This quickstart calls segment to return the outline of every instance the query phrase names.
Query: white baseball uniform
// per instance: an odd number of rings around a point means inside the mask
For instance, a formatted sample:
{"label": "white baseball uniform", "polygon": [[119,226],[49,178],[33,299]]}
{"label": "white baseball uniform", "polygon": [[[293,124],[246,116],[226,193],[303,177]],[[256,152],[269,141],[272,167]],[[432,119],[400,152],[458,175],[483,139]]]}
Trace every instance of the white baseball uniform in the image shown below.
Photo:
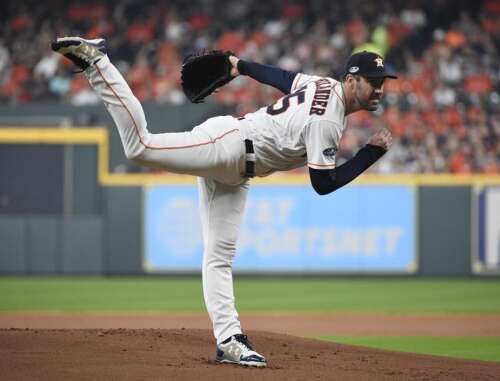
{"label": "white baseball uniform", "polygon": [[245,177],[246,153],[244,139],[252,140],[256,157],[255,176],[265,176],[276,171],[282,171],[307,165],[317,169],[335,168],[335,156],[345,124],[343,92],[340,83],[334,79],[297,74],[292,84],[291,93],[270,106],[248,114],[242,119],[229,116],[213,117],[188,132],[155,134],[148,133],[146,120],[142,107],[115,66],[104,56],[95,65],[91,65],[85,72],[90,84],[102,98],[118,129],[127,157],[143,164],[163,168],[168,171],[198,176],[200,210],[204,241],[204,253],[202,273],[205,303],[213,324],[214,334],[218,344],[233,335],[242,333],[234,300],[232,276],[232,264],[235,253],[239,227],[243,216],[246,197],[249,186],[249,179]]}

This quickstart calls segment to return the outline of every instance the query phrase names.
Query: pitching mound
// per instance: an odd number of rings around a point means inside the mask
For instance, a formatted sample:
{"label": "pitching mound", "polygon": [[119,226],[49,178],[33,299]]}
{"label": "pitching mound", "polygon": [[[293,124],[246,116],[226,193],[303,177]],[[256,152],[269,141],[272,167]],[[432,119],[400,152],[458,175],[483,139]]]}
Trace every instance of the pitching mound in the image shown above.
{"label": "pitching mound", "polygon": [[384,351],[306,339],[280,334],[249,331],[249,337],[257,349],[268,358],[269,366],[264,369],[245,368],[232,365],[222,365],[214,363],[215,345],[210,331],[189,329],[171,330],[161,329],[61,330],[2,329],[0,333],[0,372],[4,380],[178,380],[331,380],[474,380],[483,381],[500,379],[500,364],[480,361],[470,361],[430,356]]}

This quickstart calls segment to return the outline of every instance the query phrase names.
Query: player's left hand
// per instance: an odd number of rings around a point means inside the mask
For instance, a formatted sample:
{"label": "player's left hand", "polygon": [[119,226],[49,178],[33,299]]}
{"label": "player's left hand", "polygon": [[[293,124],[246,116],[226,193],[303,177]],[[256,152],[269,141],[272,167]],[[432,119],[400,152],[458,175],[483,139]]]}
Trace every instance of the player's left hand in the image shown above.
{"label": "player's left hand", "polygon": [[383,128],[378,131],[369,139],[368,144],[376,145],[381,147],[385,149],[386,151],[389,150],[389,149],[392,144],[392,135],[390,131],[386,128]]}
{"label": "player's left hand", "polygon": [[239,58],[235,56],[229,56],[229,60],[232,65],[231,73],[231,76],[235,77],[239,75],[240,74],[237,68],[237,63],[238,65]]}

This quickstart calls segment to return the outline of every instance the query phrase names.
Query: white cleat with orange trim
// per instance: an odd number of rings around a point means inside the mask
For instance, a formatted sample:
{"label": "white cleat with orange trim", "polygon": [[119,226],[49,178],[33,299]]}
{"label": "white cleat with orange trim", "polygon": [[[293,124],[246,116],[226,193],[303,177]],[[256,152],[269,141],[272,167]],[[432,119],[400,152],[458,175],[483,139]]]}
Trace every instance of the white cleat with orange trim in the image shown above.
{"label": "white cleat with orange trim", "polygon": [[94,64],[100,60],[106,53],[106,43],[105,39],[98,39],[88,40],[78,37],[62,37],[64,38],[59,38],[54,42],[51,43],[52,50],[63,55],[83,70],[87,69],[89,66]]}

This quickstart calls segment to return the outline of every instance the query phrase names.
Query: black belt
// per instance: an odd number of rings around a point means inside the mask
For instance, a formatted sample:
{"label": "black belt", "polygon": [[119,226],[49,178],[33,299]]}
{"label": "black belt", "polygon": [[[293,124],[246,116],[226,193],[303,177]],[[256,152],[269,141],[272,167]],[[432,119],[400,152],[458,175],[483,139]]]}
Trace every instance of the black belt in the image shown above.
{"label": "black belt", "polygon": [[256,158],[255,154],[252,140],[248,139],[245,139],[245,149],[246,153],[245,158],[246,156],[245,172],[244,177],[251,178],[255,176],[255,168]]}

